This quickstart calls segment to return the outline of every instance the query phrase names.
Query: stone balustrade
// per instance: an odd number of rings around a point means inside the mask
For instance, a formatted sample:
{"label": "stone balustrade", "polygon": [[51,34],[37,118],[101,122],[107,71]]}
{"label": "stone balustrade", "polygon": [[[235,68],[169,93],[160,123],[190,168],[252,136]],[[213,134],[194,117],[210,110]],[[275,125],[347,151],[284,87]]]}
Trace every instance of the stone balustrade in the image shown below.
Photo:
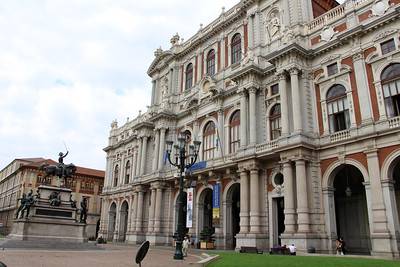
{"label": "stone balustrade", "polygon": [[357,9],[364,6],[365,5],[373,2],[373,0],[350,0],[352,1],[347,1],[344,3],[332,9],[320,16],[316,18],[308,24],[308,30],[311,32],[318,30],[331,23],[344,17],[345,17],[346,13],[351,10]]}
{"label": "stone balustrade", "polygon": [[263,144],[260,144],[256,146],[256,153],[260,153],[270,151],[278,147],[278,140],[274,140],[267,142]]}
{"label": "stone balustrade", "polygon": [[400,126],[400,116],[395,117],[391,118],[388,121],[389,124],[389,128],[396,128]]}
{"label": "stone balustrade", "polygon": [[351,137],[350,130],[343,130],[330,135],[330,139],[331,143],[334,142],[342,141],[350,138]]}

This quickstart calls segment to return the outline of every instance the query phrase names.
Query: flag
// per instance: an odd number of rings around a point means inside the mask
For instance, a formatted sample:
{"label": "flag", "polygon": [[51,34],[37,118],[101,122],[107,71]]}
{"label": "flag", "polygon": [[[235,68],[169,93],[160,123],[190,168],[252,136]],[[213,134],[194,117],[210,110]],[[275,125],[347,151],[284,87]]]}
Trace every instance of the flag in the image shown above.
{"label": "flag", "polygon": [[167,151],[164,151],[164,158],[163,156],[164,165],[166,165],[168,159],[168,155]]}

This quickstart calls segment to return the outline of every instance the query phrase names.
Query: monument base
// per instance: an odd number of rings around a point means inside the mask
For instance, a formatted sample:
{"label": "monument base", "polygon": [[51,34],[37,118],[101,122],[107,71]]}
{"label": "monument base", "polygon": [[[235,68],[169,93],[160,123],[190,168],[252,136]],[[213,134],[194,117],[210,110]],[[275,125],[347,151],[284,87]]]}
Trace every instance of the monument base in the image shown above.
{"label": "monument base", "polygon": [[[86,224],[84,223],[77,222],[77,209],[71,205],[70,198],[72,190],[65,188],[61,188],[41,185],[38,189],[40,197],[36,199],[35,203],[31,208],[29,217],[14,220],[12,231],[8,237],[12,239],[21,240],[55,241],[82,243],[87,242],[86,231]],[[54,192],[58,193],[60,202],[58,206],[50,205],[49,197]]]}

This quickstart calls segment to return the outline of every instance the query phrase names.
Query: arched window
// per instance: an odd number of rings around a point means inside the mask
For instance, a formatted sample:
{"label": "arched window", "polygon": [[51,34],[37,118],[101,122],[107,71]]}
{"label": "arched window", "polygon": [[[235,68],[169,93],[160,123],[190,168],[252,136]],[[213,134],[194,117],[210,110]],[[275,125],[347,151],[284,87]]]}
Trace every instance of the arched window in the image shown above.
{"label": "arched window", "polygon": [[114,181],[113,185],[115,188],[118,184],[119,169],[119,165],[116,165],[114,171]]}
{"label": "arched window", "polygon": [[238,33],[234,35],[231,42],[231,63],[233,64],[238,63],[241,59],[241,35]]}
{"label": "arched window", "polygon": [[191,88],[192,87],[193,79],[193,66],[191,62],[186,68],[186,74],[185,89],[187,90]]}
{"label": "arched window", "polygon": [[204,129],[203,136],[203,160],[206,160],[214,158],[214,152],[216,148],[216,128],[214,122],[210,121],[206,125]]}
{"label": "arched window", "polygon": [[271,140],[274,140],[280,137],[281,135],[281,108],[280,104],[277,104],[273,106],[270,112],[270,119],[269,117],[270,122],[271,136]]}
{"label": "arched window", "polygon": [[229,125],[230,129],[230,153],[232,153],[236,152],[240,145],[240,110],[236,110],[232,115],[230,119]]}
{"label": "arched window", "polygon": [[345,87],[337,84],[333,86],[328,90],[326,98],[328,113],[329,127],[331,133],[341,131],[350,128],[350,122],[348,102]]}
{"label": "arched window", "polygon": [[125,179],[124,183],[127,184],[129,183],[130,177],[130,173],[131,167],[129,159],[126,163],[125,170]]}
{"label": "arched window", "polygon": [[206,65],[207,67],[207,75],[212,76],[215,74],[215,53],[214,49],[213,49],[209,51],[207,55]]}
{"label": "arched window", "polygon": [[384,69],[381,75],[381,80],[383,91],[387,116],[390,118],[393,117],[400,116],[400,63],[396,63],[390,65]]}

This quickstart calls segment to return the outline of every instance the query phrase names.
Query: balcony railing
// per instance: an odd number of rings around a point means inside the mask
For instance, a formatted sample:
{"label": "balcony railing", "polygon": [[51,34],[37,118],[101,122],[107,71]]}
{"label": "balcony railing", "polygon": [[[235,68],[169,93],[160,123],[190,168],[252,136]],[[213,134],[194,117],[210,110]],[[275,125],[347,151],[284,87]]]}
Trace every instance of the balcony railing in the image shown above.
{"label": "balcony railing", "polygon": [[278,147],[278,140],[273,140],[268,142],[267,142],[263,144],[260,144],[256,146],[256,153],[267,152],[265,151],[270,151]]}
{"label": "balcony railing", "polygon": [[341,5],[338,6],[333,9],[332,9],[320,16],[311,21],[308,26],[309,31],[313,31],[324,27],[324,26],[345,16],[346,12],[346,11],[358,8],[370,2],[373,2],[373,0],[350,0],[352,1],[347,1]]}
{"label": "balcony railing", "polygon": [[336,142],[348,139],[351,137],[350,130],[345,130],[338,132],[334,133],[331,135],[330,136],[330,141],[332,142]]}
{"label": "balcony railing", "polygon": [[395,128],[400,127],[400,116],[395,117],[391,118],[388,120],[389,124],[389,128]]}

